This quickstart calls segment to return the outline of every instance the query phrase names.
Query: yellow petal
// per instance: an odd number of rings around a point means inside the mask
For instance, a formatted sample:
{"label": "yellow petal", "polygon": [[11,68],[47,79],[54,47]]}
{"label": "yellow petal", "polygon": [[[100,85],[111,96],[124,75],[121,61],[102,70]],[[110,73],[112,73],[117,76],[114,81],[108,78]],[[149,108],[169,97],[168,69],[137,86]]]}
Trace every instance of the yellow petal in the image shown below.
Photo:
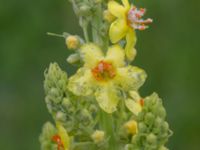
{"label": "yellow petal", "polygon": [[89,69],[81,68],[77,71],[77,73],[76,74],[69,78],[68,87],[69,90],[73,93],[78,96],[87,96],[91,94],[92,94],[94,86],[94,82],[93,84],[92,79],[93,78],[90,70]]}
{"label": "yellow petal", "polygon": [[125,64],[125,56],[124,49],[120,48],[122,47],[120,46],[117,44],[112,46],[108,49],[107,54],[105,59],[112,62],[115,67],[123,67]]}
{"label": "yellow petal", "polygon": [[135,45],[137,40],[135,32],[133,29],[129,28],[129,29],[126,36],[126,43],[127,41],[125,49],[126,53],[126,56],[129,61],[133,61],[136,55],[136,50],[134,48]]}
{"label": "yellow petal", "polygon": [[109,1],[108,5],[108,9],[112,15],[114,15],[116,17],[121,18],[119,17],[124,17],[126,12],[125,10],[126,10],[124,7],[115,1]]}
{"label": "yellow petal", "polygon": [[112,43],[116,43],[120,40],[127,34],[128,28],[127,24],[125,19],[118,19],[112,23],[110,27],[109,33],[110,39]]}
{"label": "yellow petal", "polygon": [[141,98],[138,92],[136,91],[129,91],[129,95],[131,96],[132,100],[137,101],[135,102],[139,102],[141,99]]}
{"label": "yellow petal", "polygon": [[87,44],[83,45],[80,49],[80,54],[82,59],[83,59],[85,67],[91,68],[95,67],[99,60],[103,58],[103,54],[100,48],[96,45],[91,43],[92,44]]}
{"label": "yellow petal", "polygon": [[133,61],[135,58],[137,54],[137,50],[133,47],[132,49],[126,50],[126,57],[129,62]]}
{"label": "yellow petal", "polygon": [[125,104],[126,106],[129,110],[130,111],[137,116],[139,113],[140,111],[141,113],[142,108],[139,102],[137,102],[131,99],[127,99],[126,101],[125,99]]}
{"label": "yellow petal", "polygon": [[100,86],[96,91],[95,93],[96,99],[101,109],[103,109],[105,112],[110,113],[114,113],[112,112],[116,111],[117,103],[118,105],[119,99],[121,94],[120,91],[117,90],[114,85],[103,85],[105,86]]}
{"label": "yellow petal", "polygon": [[57,121],[56,126],[57,127],[59,136],[60,136],[64,146],[65,150],[69,150],[70,139],[68,134],[64,127],[59,123]]}
{"label": "yellow petal", "polygon": [[122,2],[126,9],[126,11],[130,10],[130,5],[128,0],[122,0]]}
{"label": "yellow petal", "polygon": [[115,78],[115,82],[126,91],[135,90],[137,91],[144,83],[146,79],[147,75],[146,75],[145,71],[137,67],[132,66],[128,66],[123,68],[118,68],[117,71],[117,76]]}

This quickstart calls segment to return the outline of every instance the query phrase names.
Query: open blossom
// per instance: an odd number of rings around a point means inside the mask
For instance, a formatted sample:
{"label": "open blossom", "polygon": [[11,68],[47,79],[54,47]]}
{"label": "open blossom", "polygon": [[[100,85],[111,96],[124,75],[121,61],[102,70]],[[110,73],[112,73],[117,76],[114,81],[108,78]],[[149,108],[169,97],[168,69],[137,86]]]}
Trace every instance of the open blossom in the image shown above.
{"label": "open blossom", "polygon": [[142,30],[146,29],[149,26],[145,25],[148,24],[152,22],[152,19],[149,19],[143,20],[142,17],[145,13],[146,10],[142,8],[140,9],[136,8],[135,6],[131,6],[128,1],[129,0],[122,0],[123,5],[121,5],[115,1],[109,1],[108,5],[108,9],[111,13],[111,14],[117,18],[111,25],[109,32],[109,35],[112,43],[116,43],[122,39],[122,38],[126,37],[127,44],[126,45],[125,49],[127,58],[130,60],[132,60],[134,55],[134,47],[136,43],[136,40],[135,29]]}
{"label": "open blossom", "polygon": [[67,132],[63,126],[59,123],[56,124],[56,125],[58,132],[57,134],[52,137],[52,141],[56,143],[57,145],[57,150],[69,150],[69,136]]}
{"label": "open blossom", "polygon": [[76,74],[72,76],[69,80],[68,86],[69,90],[73,92],[75,95],[82,96],[88,96],[94,94],[97,101],[99,105],[102,109],[108,113],[111,113],[115,111],[119,100],[123,100],[122,91],[127,92],[131,90],[137,90],[144,82],[146,78],[146,73],[141,69],[137,67],[128,65],[126,67],[125,61],[125,57],[124,50],[118,45],[111,46],[108,50],[106,56],[104,56],[103,52],[97,45],[93,44],[84,44],[80,49],[81,56],[84,62],[84,66],[78,70]]}

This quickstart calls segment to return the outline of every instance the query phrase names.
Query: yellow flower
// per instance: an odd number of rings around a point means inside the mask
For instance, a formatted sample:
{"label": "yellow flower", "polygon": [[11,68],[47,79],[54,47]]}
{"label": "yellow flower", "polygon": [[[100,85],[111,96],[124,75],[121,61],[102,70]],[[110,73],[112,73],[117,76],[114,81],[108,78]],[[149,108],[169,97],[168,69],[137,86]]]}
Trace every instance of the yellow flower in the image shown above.
{"label": "yellow flower", "polygon": [[125,58],[124,50],[118,45],[111,46],[108,50],[106,56],[104,56],[102,51],[97,45],[93,44],[84,44],[80,49],[80,54],[84,62],[84,66],[78,70],[76,74],[70,77],[68,85],[69,90],[73,92],[75,95],[82,96],[87,96],[94,95],[100,107],[107,113],[111,113],[115,111],[119,100],[123,99],[122,92],[120,91],[125,90],[123,91],[137,90],[144,82],[146,78],[146,73],[141,69],[137,67],[131,66],[125,66]]}
{"label": "yellow flower", "polygon": [[108,9],[111,13],[114,16],[118,18],[112,23],[109,31],[109,35],[112,43],[116,43],[126,36],[126,41],[127,41],[125,49],[126,53],[126,56],[128,60],[133,60],[135,56],[135,51],[134,47],[136,43],[136,38],[135,29],[143,30],[147,28],[148,26],[144,25],[152,22],[152,19],[150,19],[144,20],[140,18],[145,14],[145,9],[138,9],[135,7],[130,5],[128,0],[122,0],[122,4],[124,5],[121,5],[115,1],[109,1],[108,5]]}
{"label": "yellow flower", "polygon": [[58,150],[62,149],[67,150],[69,150],[70,139],[68,134],[64,127],[59,123],[57,121],[56,125],[58,132],[58,134],[54,135],[52,138],[53,141],[57,143],[58,149]]}

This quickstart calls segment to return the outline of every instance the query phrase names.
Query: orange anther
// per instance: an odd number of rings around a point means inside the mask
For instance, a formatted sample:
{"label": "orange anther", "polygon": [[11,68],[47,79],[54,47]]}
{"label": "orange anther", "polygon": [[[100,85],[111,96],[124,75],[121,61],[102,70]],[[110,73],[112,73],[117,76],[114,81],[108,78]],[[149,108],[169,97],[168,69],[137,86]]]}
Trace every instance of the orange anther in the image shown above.
{"label": "orange anther", "polygon": [[57,134],[52,137],[52,141],[56,143],[57,145],[57,150],[61,150],[59,149],[62,148],[64,149],[64,146],[62,142],[61,137]]}

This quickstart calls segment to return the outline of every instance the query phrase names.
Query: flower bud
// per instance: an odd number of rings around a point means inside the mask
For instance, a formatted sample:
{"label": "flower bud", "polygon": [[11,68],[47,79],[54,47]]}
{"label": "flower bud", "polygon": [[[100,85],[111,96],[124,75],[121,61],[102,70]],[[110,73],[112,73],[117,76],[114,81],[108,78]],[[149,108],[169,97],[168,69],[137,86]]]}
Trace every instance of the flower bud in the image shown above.
{"label": "flower bud", "polygon": [[162,126],[163,126],[164,131],[168,131],[169,129],[169,124],[165,121]]}
{"label": "flower bud", "polygon": [[83,109],[81,112],[80,117],[80,122],[81,120],[86,127],[92,120],[92,119],[91,115],[87,109]]}
{"label": "flower bud", "polygon": [[140,132],[145,132],[147,129],[147,125],[146,127],[145,123],[141,123],[143,122],[139,123],[139,127],[138,127]]}
{"label": "flower bud", "polygon": [[73,49],[73,50],[78,48],[80,46],[80,42],[78,37],[76,36],[71,35],[67,37],[66,37],[65,41],[68,49]]}
{"label": "flower bud", "polygon": [[81,7],[80,5],[79,15],[82,16],[89,16],[91,13],[91,8],[90,7],[86,5],[82,5]]}
{"label": "flower bud", "polygon": [[47,108],[50,113],[53,113],[53,109],[52,105],[47,103]]}
{"label": "flower bud", "polygon": [[69,99],[68,98],[64,98],[62,104],[63,107],[68,110],[68,108],[69,110],[71,106],[72,108],[72,105]]}
{"label": "flower bud", "polygon": [[125,123],[124,128],[125,128],[127,133],[130,134],[135,135],[136,134],[138,129],[137,128],[137,122],[134,120],[130,120],[132,121],[127,121],[129,122]]}
{"label": "flower bud", "polygon": [[58,97],[59,95],[59,90],[55,88],[51,88],[50,92],[49,90],[49,95],[54,97]]}
{"label": "flower bud", "polygon": [[157,143],[156,142],[157,138],[156,135],[155,135],[152,133],[150,133],[147,137],[147,142],[151,144]]}
{"label": "flower bud", "polygon": [[155,120],[154,124],[156,128],[160,128],[161,125],[163,121],[160,117],[157,117]]}
{"label": "flower bud", "polygon": [[104,20],[109,21],[107,22],[111,22],[114,21],[115,17],[116,16],[114,16],[109,12],[111,11],[106,10],[103,12],[103,16]]}
{"label": "flower bud", "polygon": [[98,109],[96,105],[92,105],[89,107],[89,111],[93,113],[95,113],[99,110]]}
{"label": "flower bud", "polygon": [[166,116],[166,110],[162,107],[161,106],[158,110],[158,114],[161,118],[165,118]]}
{"label": "flower bud", "polygon": [[59,121],[65,121],[66,117],[64,113],[60,111],[58,111],[56,115],[56,120]]}
{"label": "flower bud", "polygon": [[67,62],[71,64],[77,63],[80,59],[80,58],[79,54],[75,53],[76,54],[72,54],[67,58]]}
{"label": "flower bud", "polygon": [[105,139],[105,135],[104,131],[96,130],[91,136],[91,137],[96,144],[100,143]]}
{"label": "flower bud", "polygon": [[146,114],[145,119],[145,123],[149,125],[151,125],[154,121],[155,118],[154,115],[150,112]]}

